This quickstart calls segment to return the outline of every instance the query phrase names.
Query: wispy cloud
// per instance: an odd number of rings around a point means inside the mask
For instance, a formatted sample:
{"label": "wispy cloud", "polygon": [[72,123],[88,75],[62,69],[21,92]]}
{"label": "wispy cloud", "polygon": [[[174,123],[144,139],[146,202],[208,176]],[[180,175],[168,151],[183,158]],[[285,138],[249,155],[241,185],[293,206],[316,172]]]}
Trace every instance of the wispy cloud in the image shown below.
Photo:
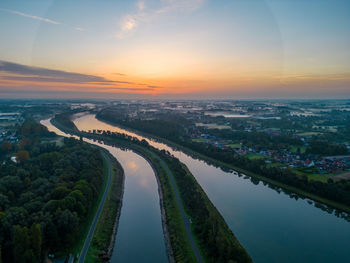
{"label": "wispy cloud", "polygon": [[139,0],[137,3],[137,7],[139,11],[140,11],[144,10],[146,6],[145,1],[141,0]]}
{"label": "wispy cloud", "polygon": [[[56,25],[64,25],[63,23],[58,21],[47,18],[34,15],[24,13],[19,11],[8,9],[6,9],[0,8],[0,10],[5,12],[20,16],[28,18],[35,20],[41,21],[42,22],[51,24]],[[73,28],[74,30],[81,31],[87,31],[83,28],[79,27],[70,27]]]}
{"label": "wispy cloud", "polygon": [[159,7],[155,9],[148,9],[144,0],[140,0],[136,2],[137,10],[133,13],[127,14],[122,18],[120,22],[120,26],[117,34],[117,38],[124,38],[129,35],[137,28],[139,24],[149,22],[161,15],[173,12],[184,12],[188,11],[192,12],[201,7],[205,0],[158,0]]}
{"label": "wispy cloud", "polygon": [[18,15],[24,17],[30,18],[36,20],[37,20],[48,23],[58,25],[63,23],[57,21],[46,18],[33,15],[24,13],[14,10],[7,9],[3,9],[1,8],[0,10],[13,14]]}
{"label": "wispy cloud", "polygon": [[75,30],[80,31],[88,31],[86,29],[79,27],[74,27]]}
{"label": "wispy cloud", "polygon": [[134,17],[130,15],[126,16],[125,16],[122,22],[121,29],[123,32],[127,32],[133,30],[137,25],[135,17]]}

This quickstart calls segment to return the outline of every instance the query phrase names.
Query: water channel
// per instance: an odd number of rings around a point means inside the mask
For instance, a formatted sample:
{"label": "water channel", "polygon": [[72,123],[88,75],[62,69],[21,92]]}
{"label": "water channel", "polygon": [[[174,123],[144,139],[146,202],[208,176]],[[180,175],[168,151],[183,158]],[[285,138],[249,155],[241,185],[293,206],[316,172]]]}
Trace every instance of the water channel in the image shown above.
{"label": "water channel", "polygon": [[[123,262],[168,262],[167,258],[162,228],[160,207],[157,182],[153,171],[150,165],[144,158],[129,150],[123,150],[119,148],[110,146],[84,138],[86,142],[97,145],[106,149],[119,161],[124,170],[125,176],[125,184],[122,208],[113,252],[110,263]],[[70,135],[64,133],[53,126],[49,120],[45,120],[40,122],[50,130],[59,135],[70,137]]]}
{"label": "water channel", "polygon": [[[164,149],[170,152],[188,167],[226,221],[229,226],[256,263],[292,263],[299,262],[303,263],[318,262],[350,262],[350,223],[342,218],[318,208],[311,204],[310,200],[298,198],[292,198],[282,191],[276,191],[261,182],[253,182],[246,177],[240,177],[234,172],[226,172],[203,161],[194,158],[180,151],[158,142],[121,128],[97,120],[93,114],[78,116],[74,122],[78,129],[86,131],[97,129],[123,133],[142,139],[146,139],[150,144],[159,149]],[[116,156],[122,164],[122,157]]]}

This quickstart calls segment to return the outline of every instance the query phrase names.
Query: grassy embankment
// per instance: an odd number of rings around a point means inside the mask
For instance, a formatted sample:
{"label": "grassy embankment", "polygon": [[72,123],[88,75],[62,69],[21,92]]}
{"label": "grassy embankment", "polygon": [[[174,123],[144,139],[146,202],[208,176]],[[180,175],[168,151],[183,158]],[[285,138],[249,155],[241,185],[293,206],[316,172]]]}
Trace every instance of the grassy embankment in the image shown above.
{"label": "grassy embankment", "polygon": [[[175,178],[179,189],[192,189],[196,194],[196,200],[192,200],[187,197],[181,191],[181,198],[187,213],[191,218],[195,218],[192,228],[196,228],[195,238],[200,246],[201,253],[205,258],[207,262],[252,262],[247,253],[238,241],[218,211],[208,198],[193,176],[186,167],[182,164],[180,174],[175,172]],[[182,219],[176,201],[174,191],[171,186],[169,176],[162,164],[161,158],[162,152],[152,147],[145,145],[141,145],[130,140],[124,140],[107,136],[95,135],[87,133],[75,132],[75,134],[91,138],[103,140],[108,143],[114,144],[134,150],[149,160],[155,170],[161,185],[161,189],[163,197],[163,204],[166,214],[166,225],[169,233],[172,249],[176,262],[196,262],[191,247],[187,238]],[[203,213],[209,216],[210,222],[207,217],[202,217],[195,214],[196,210],[190,209],[192,201],[197,203]],[[166,161],[169,167],[175,164],[169,163],[173,157],[168,156],[162,159]],[[198,235],[198,228],[205,234]],[[213,228],[214,223],[215,233],[209,233]],[[180,176],[187,180],[180,180]],[[207,238],[209,234],[212,238]]]}
{"label": "grassy embankment", "polygon": [[162,164],[159,156],[152,152],[147,150],[142,147],[134,146],[134,150],[140,154],[146,159],[150,162],[159,180],[163,198],[162,200],[166,218],[166,225],[169,236],[172,251],[175,262],[197,262],[188,239],[186,233],[184,226],[175,197],[174,188],[173,190],[169,180],[169,176],[166,172],[165,168]]}
{"label": "grassy embankment", "polygon": [[108,156],[112,163],[113,171],[112,183],[108,193],[107,199],[100,217],[91,243],[85,260],[86,263],[92,263],[103,262],[109,258],[109,247],[113,238],[114,232],[116,230],[121,208],[123,193],[124,173],[122,168],[116,159],[111,156]]}
{"label": "grassy embankment", "polygon": [[297,194],[304,197],[327,205],[334,208],[341,210],[345,212],[350,213],[350,207],[345,205],[319,196],[302,190],[298,188],[288,185],[254,173],[246,170],[218,160],[212,158],[207,156],[188,148],[163,138],[146,133],[142,131],[129,128],[113,122],[107,121],[96,116],[100,120],[107,123],[121,127],[149,138],[153,138],[170,146],[174,148],[178,149],[191,156],[197,159],[203,160],[210,164],[227,169],[231,169],[254,178],[255,178],[272,185]]}

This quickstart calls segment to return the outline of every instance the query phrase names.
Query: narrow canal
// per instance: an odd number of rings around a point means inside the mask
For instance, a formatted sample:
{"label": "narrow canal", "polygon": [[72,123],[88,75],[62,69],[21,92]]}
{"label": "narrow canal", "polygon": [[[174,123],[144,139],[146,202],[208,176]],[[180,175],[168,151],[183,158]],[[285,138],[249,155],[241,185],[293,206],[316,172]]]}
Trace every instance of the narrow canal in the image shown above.
{"label": "narrow canal", "polygon": [[[84,139],[86,142],[97,145],[106,149],[119,161],[125,172],[125,184],[123,201],[117,234],[111,261],[111,263],[122,262],[168,262],[167,257],[162,227],[160,207],[157,182],[153,170],[148,162],[141,156],[129,150],[124,150],[87,139]],[[50,120],[45,120],[40,123],[47,127],[49,131],[52,131],[59,135],[69,137],[69,135],[59,130],[50,123]]]}

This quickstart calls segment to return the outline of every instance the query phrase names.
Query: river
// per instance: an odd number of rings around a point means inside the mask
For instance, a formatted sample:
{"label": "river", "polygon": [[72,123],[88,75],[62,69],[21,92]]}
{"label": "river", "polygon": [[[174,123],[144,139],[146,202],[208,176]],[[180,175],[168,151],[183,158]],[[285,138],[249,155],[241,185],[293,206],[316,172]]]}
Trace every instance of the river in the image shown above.
{"label": "river", "polygon": [[[124,170],[125,176],[125,184],[123,200],[120,218],[112,256],[110,263],[123,262],[168,262],[167,258],[162,226],[157,182],[153,170],[148,162],[141,156],[129,150],[123,150],[119,148],[110,146],[84,138],[86,142],[97,145],[106,149],[119,161]],[[40,122],[50,130],[59,135],[71,137],[53,126],[49,120],[45,120]]]}
{"label": "river", "polygon": [[255,183],[245,177],[239,177],[236,173],[226,172],[203,161],[195,159],[188,155],[163,144],[118,127],[107,124],[96,119],[94,115],[90,114],[76,117],[74,122],[78,129],[87,131],[95,129],[106,130],[123,133],[142,139],[146,139],[150,144],[159,149],[166,149],[187,166],[224,218],[231,229],[256,263],[293,263],[298,262],[302,263],[319,262],[350,262],[350,223],[345,220],[318,208],[311,204],[310,200],[291,197],[282,191],[276,191],[261,182]]}

